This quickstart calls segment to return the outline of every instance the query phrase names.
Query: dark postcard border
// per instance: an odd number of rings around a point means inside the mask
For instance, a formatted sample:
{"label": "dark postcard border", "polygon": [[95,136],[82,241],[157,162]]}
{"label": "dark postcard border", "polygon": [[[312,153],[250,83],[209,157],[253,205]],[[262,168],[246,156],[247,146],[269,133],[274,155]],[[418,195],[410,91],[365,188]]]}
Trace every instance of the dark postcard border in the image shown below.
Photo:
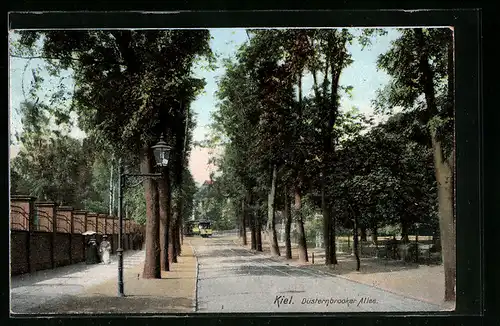
{"label": "dark postcard border", "polygon": [[479,7],[477,1],[471,0],[442,0],[438,2],[434,0],[404,1],[392,1],[354,0],[332,1],[311,0],[307,1],[273,0],[275,1],[238,1],[216,0],[207,1],[205,0],[180,0],[158,1],[153,0],[133,1],[126,1],[126,2],[110,0],[92,1],[52,1],[30,0],[19,0],[10,6],[20,11],[43,11],[52,6],[56,11],[70,11],[81,10],[100,11],[104,9],[110,11],[120,11],[125,10],[129,11],[160,10],[165,11],[169,10],[174,11],[184,10],[191,11],[218,10],[293,10],[301,11],[312,10],[353,9],[353,8],[370,9],[410,9],[433,8],[445,9],[468,8],[474,8]]}
{"label": "dark postcard border", "polygon": [[414,10],[401,11],[391,10],[370,11],[366,10],[276,11],[203,11],[192,12],[186,11],[173,11],[161,14],[148,12],[66,12],[29,13],[13,12],[9,14],[9,29],[73,29],[96,28],[118,29],[123,28],[205,28],[284,27],[339,27],[362,26],[377,26],[381,27],[426,25],[431,26],[450,26],[458,24],[468,24],[466,20],[476,20],[477,9],[457,9],[456,11]]}
{"label": "dark postcard border", "polygon": [[[25,28],[36,29],[59,28],[139,28],[240,27],[274,27],[301,26],[305,27],[352,26],[454,26],[456,46],[456,104],[457,180],[457,239],[468,239],[464,241],[457,241],[457,310],[452,313],[430,313],[425,315],[434,316],[429,319],[406,313],[366,314],[359,315],[345,314],[323,314],[277,315],[273,317],[263,314],[217,315],[204,316],[192,315],[187,319],[182,318],[182,323],[218,324],[224,321],[230,324],[252,322],[244,316],[250,316],[263,322],[270,318],[276,323],[282,323],[292,318],[302,324],[311,318],[318,325],[328,322],[343,323],[349,321],[367,322],[376,318],[378,325],[394,319],[394,324],[403,320],[409,321],[408,316],[417,323],[441,325],[445,315],[450,315],[452,319],[461,324],[467,320],[466,315],[478,315],[482,313],[483,305],[483,274],[481,268],[483,253],[481,249],[483,241],[481,233],[482,217],[482,143],[481,139],[482,113],[479,104],[479,50],[480,12],[476,10],[460,10],[456,11],[420,11],[414,12],[392,11],[359,11],[253,12],[183,12],[175,14],[157,15],[147,15],[139,13],[54,13],[36,14],[14,13],[10,14],[9,26],[16,29]],[[123,317],[102,316],[94,319],[109,324],[122,320]],[[159,320],[128,317],[132,322],[148,323],[164,322]],[[50,323],[60,321],[59,317],[55,319],[43,319]],[[23,319],[10,320],[24,323],[28,320]],[[66,317],[74,321],[79,317]],[[331,318],[324,319],[319,316],[327,316]]]}

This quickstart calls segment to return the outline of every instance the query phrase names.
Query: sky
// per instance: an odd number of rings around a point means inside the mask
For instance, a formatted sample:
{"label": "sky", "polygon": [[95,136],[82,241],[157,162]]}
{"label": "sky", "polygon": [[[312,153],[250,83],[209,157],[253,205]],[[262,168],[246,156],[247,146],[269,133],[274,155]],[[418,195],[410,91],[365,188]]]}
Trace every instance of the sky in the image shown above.
{"label": "sky", "polygon": [[[342,72],[339,82],[341,86],[353,86],[352,98],[342,97],[341,108],[348,109],[354,106],[364,113],[369,115],[373,114],[371,102],[375,97],[376,91],[389,81],[389,76],[382,71],[377,71],[376,62],[379,55],[387,51],[392,40],[396,39],[400,33],[395,29],[388,29],[389,33],[384,36],[380,36],[373,40],[372,46],[364,49],[355,41],[348,48],[354,62]],[[248,40],[245,29],[210,29],[212,39],[210,43],[212,49],[218,56],[217,68],[213,71],[208,71],[198,68],[193,71],[196,75],[205,79],[206,83],[204,91],[192,104],[191,109],[197,115],[197,126],[194,132],[194,141],[200,141],[204,139],[208,131],[208,127],[211,121],[211,115],[216,109],[217,102],[215,96],[217,89],[217,80],[225,73],[220,60],[234,56],[239,46]],[[29,61],[25,59],[10,57],[10,98],[11,109],[10,130],[11,136],[15,131],[19,131],[23,128],[17,111],[24,98],[23,91],[23,83],[26,94],[29,90],[32,76],[31,70],[43,64],[42,60],[36,59]],[[208,165],[210,150],[206,148],[195,147],[192,152],[190,158],[190,169],[197,184],[209,179],[209,175],[213,168]],[[41,100],[48,100],[59,84],[59,79],[50,77],[46,71],[41,71],[44,78],[43,91],[41,95]],[[69,91],[74,87],[70,71],[64,75],[64,85]],[[74,137],[80,138],[86,135],[75,126],[70,133]],[[305,90],[309,90],[312,85],[312,78],[305,78]],[[11,155],[15,155],[18,150],[17,146],[11,146]],[[353,35],[359,33],[360,29],[352,29]]]}

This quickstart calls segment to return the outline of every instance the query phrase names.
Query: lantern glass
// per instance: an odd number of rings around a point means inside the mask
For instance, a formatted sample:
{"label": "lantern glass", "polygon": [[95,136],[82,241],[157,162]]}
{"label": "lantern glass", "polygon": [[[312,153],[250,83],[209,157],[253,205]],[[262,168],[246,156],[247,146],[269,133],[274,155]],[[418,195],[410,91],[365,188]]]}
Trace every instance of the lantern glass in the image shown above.
{"label": "lantern glass", "polygon": [[160,140],[156,145],[152,147],[156,162],[156,165],[159,166],[164,167],[168,165],[170,153],[171,148],[166,143],[163,139],[163,136],[161,136]]}

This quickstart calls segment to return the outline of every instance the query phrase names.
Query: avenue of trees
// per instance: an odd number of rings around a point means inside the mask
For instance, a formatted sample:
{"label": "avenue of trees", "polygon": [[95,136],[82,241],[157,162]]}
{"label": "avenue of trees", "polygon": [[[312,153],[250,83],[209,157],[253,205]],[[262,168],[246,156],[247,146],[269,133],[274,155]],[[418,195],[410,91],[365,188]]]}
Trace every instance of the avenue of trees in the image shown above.
{"label": "avenue of trees", "polygon": [[[23,148],[11,165],[12,191],[83,208],[105,212],[116,210],[117,161],[120,157],[127,172],[157,173],[151,148],[162,134],[172,148],[169,168],[163,170],[164,178],[131,180],[127,192],[127,212],[145,223],[146,253],[143,278],[160,278],[162,270],[167,271],[180,253],[182,223],[193,213],[208,215],[220,229],[239,228],[242,242],[247,243],[246,228],[250,229],[252,249],[259,250],[268,245],[273,255],[291,257],[291,226],[296,224],[299,261],[308,261],[306,224],[310,209],[321,212],[326,264],[337,264],[335,240],[338,230],[351,229],[354,235],[354,251],[360,268],[358,238],[364,239],[369,229],[376,240],[377,231],[387,225],[399,225],[404,241],[416,223],[433,226],[438,230],[445,272],[445,300],[454,300],[455,277],[453,37],[451,29],[399,29],[399,36],[378,60],[378,68],[391,76],[388,85],[379,91],[373,105],[376,112],[389,117],[378,125],[354,108],[341,108],[341,99],[350,95],[352,88],[339,83],[343,71],[354,62],[348,48],[353,41],[369,47],[372,40],[384,34],[384,30],[366,29],[355,35],[348,29],[247,30],[248,41],[241,46],[234,58],[223,61],[225,73],[219,82],[218,102],[207,147],[223,149],[223,154],[213,159],[219,172],[212,176],[214,182],[201,188],[199,192],[187,167],[195,122],[190,106],[204,88],[206,82],[193,74],[194,65],[204,59],[212,69],[215,58],[210,46],[209,30],[170,30],[20,31],[10,56],[27,59],[41,58],[52,76],[62,76],[70,71],[75,83],[73,91],[61,87],[54,89],[49,103],[38,101],[44,80],[37,70],[32,71],[33,78],[31,88],[20,108],[23,126],[19,139]],[[82,140],[73,139],[63,131],[76,113],[78,126],[88,136]],[[277,216],[284,216],[286,252],[280,252],[276,231]],[[269,243],[262,244],[261,233],[267,231]],[[306,86],[306,80],[312,80],[312,92]]]}
{"label": "avenue of trees", "polygon": [[[126,195],[127,211],[134,217],[145,222],[146,254],[143,278],[160,278],[162,270],[168,271],[180,251],[183,220],[190,218],[196,186],[187,168],[195,120],[189,110],[190,104],[203,89],[205,81],[192,75],[192,66],[202,58],[211,64],[215,61],[209,45],[210,33],[205,30],[134,31],[128,30],[61,31],[16,31],[17,38],[11,50],[11,56],[28,60],[43,59],[46,69],[53,76],[62,78],[70,72],[75,84],[72,91],[65,89],[63,82],[53,92],[48,103],[40,100],[40,93],[45,90],[42,69],[33,69],[31,88],[20,108],[24,130],[18,136],[22,149],[12,163],[12,191],[77,207],[106,212],[115,210],[117,201],[116,188],[118,158],[122,159],[126,172],[156,173],[151,146],[158,142],[161,133],[172,148],[168,169],[163,169],[164,178],[141,180],[130,180]],[[71,113],[76,114],[78,127],[88,136],[82,140],[73,139],[64,132],[71,123]]]}
{"label": "avenue of trees", "polygon": [[[207,146],[222,148],[223,154],[213,159],[219,170],[200,199],[221,226],[239,228],[242,242],[250,241],[253,249],[262,251],[261,231],[266,230],[272,255],[291,257],[290,229],[293,221],[297,228],[298,259],[304,262],[308,260],[304,205],[321,212],[326,264],[337,264],[335,240],[338,229],[352,229],[358,271],[360,267],[358,239],[365,239],[369,229],[375,241],[378,230],[389,225],[399,225],[403,241],[408,241],[408,235],[417,223],[436,230],[445,270],[445,300],[453,300],[455,296],[455,235],[453,177],[454,173],[453,120],[453,35],[450,29],[400,29],[398,37],[378,59],[377,66],[391,77],[387,87],[379,90],[373,105],[377,113],[389,117],[382,123],[377,124],[354,108],[340,108],[340,100],[351,92],[352,87],[344,87],[338,82],[343,70],[354,62],[347,48],[353,41],[369,48],[372,40],[384,34],[383,30],[365,30],[356,36],[347,29],[317,30],[247,30],[248,41],[240,47],[235,57],[224,61],[226,72],[220,81],[217,96],[219,101]],[[276,229],[277,211],[285,227],[286,253],[280,252]],[[312,91],[304,90],[306,77],[312,78]],[[228,215],[223,212],[234,212],[232,222],[217,220]],[[246,228],[251,230],[251,239],[247,240]]]}

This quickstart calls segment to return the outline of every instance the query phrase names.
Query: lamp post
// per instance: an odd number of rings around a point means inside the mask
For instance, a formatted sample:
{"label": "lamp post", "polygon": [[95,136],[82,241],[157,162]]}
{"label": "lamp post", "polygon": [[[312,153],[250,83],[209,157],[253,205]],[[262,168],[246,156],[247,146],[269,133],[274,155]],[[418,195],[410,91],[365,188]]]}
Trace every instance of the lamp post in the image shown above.
{"label": "lamp post", "polygon": [[[119,222],[118,245],[117,251],[118,259],[118,297],[124,297],[123,266],[123,201],[124,189],[126,185],[127,177],[131,176],[140,177],[162,177],[163,173],[153,173],[139,174],[125,173],[121,158],[119,160],[119,197],[118,210]],[[171,147],[163,140],[163,135],[161,135],[159,142],[154,146],[152,146],[153,151],[157,167],[165,167],[168,165]]]}

